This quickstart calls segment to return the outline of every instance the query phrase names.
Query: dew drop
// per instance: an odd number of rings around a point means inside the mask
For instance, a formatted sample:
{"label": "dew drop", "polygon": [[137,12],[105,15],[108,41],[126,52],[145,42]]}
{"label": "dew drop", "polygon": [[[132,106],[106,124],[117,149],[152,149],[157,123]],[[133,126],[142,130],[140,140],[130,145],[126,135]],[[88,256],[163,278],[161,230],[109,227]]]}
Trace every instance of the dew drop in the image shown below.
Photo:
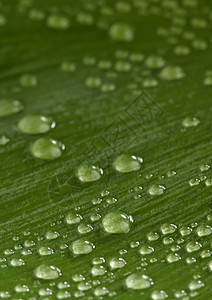
{"label": "dew drop", "polygon": [[89,88],[96,88],[100,87],[100,86],[102,82],[101,78],[97,77],[88,77],[85,82],[85,85]]}
{"label": "dew drop", "polygon": [[19,101],[15,100],[0,100],[0,117],[3,117],[15,114],[21,112],[24,108],[24,107]]}
{"label": "dew drop", "polygon": [[57,29],[64,30],[68,28],[69,28],[70,24],[70,22],[65,16],[57,15],[50,15],[47,19],[47,26],[53,29]]}
{"label": "dew drop", "polygon": [[80,223],[81,219],[82,221],[82,216],[78,214],[68,213],[65,218],[66,223],[70,225]]}
{"label": "dew drop", "polygon": [[51,266],[44,264],[42,264],[34,269],[34,276],[39,279],[48,280],[56,279],[59,278],[62,274],[60,270],[56,267],[55,266]]}
{"label": "dew drop", "polygon": [[127,287],[127,288],[135,290],[145,289],[151,287],[149,286],[153,285],[153,282],[151,278],[145,275],[140,274],[136,273],[133,273],[126,278],[125,283]]}
{"label": "dew drop", "polygon": [[104,296],[109,293],[109,290],[105,287],[98,287],[94,289],[94,294],[97,298],[98,297]]}
{"label": "dew drop", "polygon": [[90,166],[86,164],[83,164],[78,168],[77,173],[77,177],[81,180],[79,181],[86,182],[91,182],[96,181],[100,179],[102,174],[103,174],[103,170],[102,169],[95,166]]}
{"label": "dew drop", "polygon": [[3,135],[4,136],[0,136],[0,146],[3,146],[7,144],[8,142],[9,144],[10,139]]}
{"label": "dew drop", "polygon": [[158,56],[150,56],[146,59],[145,63],[148,68],[153,69],[158,69],[164,67],[165,63],[164,59],[162,57]]}
{"label": "dew drop", "polygon": [[159,235],[159,234],[155,232],[151,232],[147,234],[147,239],[150,241],[154,241],[158,240],[160,236]]}
{"label": "dew drop", "polygon": [[91,270],[91,274],[94,276],[102,276],[107,272],[104,266],[100,265],[94,265]]}
{"label": "dew drop", "polygon": [[210,226],[206,225],[201,225],[197,227],[196,231],[197,235],[201,237],[210,235],[212,232],[212,228]]}
{"label": "dew drop", "polygon": [[109,262],[110,267],[112,270],[117,269],[123,268],[127,263],[126,262],[123,258],[119,258],[113,257],[115,258],[112,258]]}
{"label": "dew drop", "polygon": [[154,248],[150,246],[143,246],[139,249],[139,253],[142,255],[147,255],[152,253],[153,251],[154,253]]}
{"label": "dew drop", "polygon": [[167,66],[165,67],[164,67],[160,73],[160,77],[165,80],[176,80],[181,79],[185,77],[185,74],[181,68],[177,66]]}
{"label": "dew drop", "polygon": [[204,283],[200,280],[194,280],[190,282],[188,286],[191,291],[192,291],[202,288],[204,285]]}
{"label": "dew drop", "polygon": [[20,83],[22,87],[36,87],[38,83],[37,77],[35,75],[29,74],[25,74],[21,76],[20,79]]}
{"label": "dew drop", "polygon": [[179,261],[181,258],[179,254],[175,253],[170,253],[172,254],[167,255],[166,259],[168,263],[173,263]]}
{"label": "dew drop", "polygon": [[61,156],[62,154],[62,152],[65,148],[65,146],[59,142],[58,142],[55,140],[48,138],[40,138],[33,142],[33,143],[31,147],[31,152],[34,157],[45,160],[52,160],[57,158]]}
{"label": "dew drop", "polygon": [[54,253],[53,249],[49,248],[51,247],[41,246],[42,247],[38,248],[38,252],[41,256],[45,256],[52,255]]}
{"label": "dew drop", "polygon": [[79,225],[77,229],[80,234],[85,234],[90,232],[94,229],[93,228],[91,225],[82,223],[82,224]]}
{"label": "dew drop", "polygon": [[164,192],[166,188],[164,186],[160,185],[157,185],[156,184],[152,185],[148,190],[148,193],[152,196],[162,195]]}
{"label": "dew drop", "polygon": [[164,224],[160,227],[161,231],[164,235],[174,233],[176,230],[177,226],[173,224],[170,224],[166,223]]}
{"label": "dew drop", "polygon": [[55,127],[55,123],[52,119],[52,118],[41,115],[28,115],[24,117],[18,122],[18,127],[21,132],[31,135],[38,134],[40,134],[48,132],[50,129]]}
{"label": "dew drop", "polygon": [[187,128],[191,127],[195,127],[199,125],[200,121],[195,117],[187,117],[182,121],[182,125]]}
{"label": "dew drop", "polygon": [[123,23],[116,23],[111,26],[109,31],[109,35],[111,38],[112,39],[116,41],[129,42],[133,40],[134,38],[134,32],[131,26],[127,24]]}
{"label": "dew drop", "polygon": [[64,72],[73,72],[77,69],[76,68],[75,64],[67,61],[63,61],[65,62],[62,62],[61,66],[61,70]]}
{"label": "dew drop", "polygon": [[83,239],[80,239],[76,240],[71,244],[69,248],[74,255],[88,254],[92,252],[92,251],[95,247],[94,244],[89,241]]}
{"label": "dew drop", "polygon": [[123,155],[118,156],[114,162],[113,161],[113,166],[115,170],[122,173],[126,173],[139,170],[143,161],[143,159],[139,157],[137,157],[133,155],[125,154],[121,154]]}
{"label": "dew drop", "polygon": [[19,267],[25,265],[25,264],[24,260],[18,258],[14,258],[10,261],[10,265],[14,267]]}
{"label": "dew drop", "polygon": [[188,252],[194,252],[199,250],[202,246],[199,242],[191,241],[192,242],[188,242],[186,246],[187,253]]}
{"label": "dew drop", "polygon": [[161,290],[156,290],[152,292],[151,296],[152,300],[162,300],[167,298],[168,296],[165,291]]}
{"label": "dew drop", "polygon": [[116,211],[112,212],[111,212],[105,215],[102,220],[102,226],[104,230],[108,233],[118,234],[121,233],[128,233],[130,230],[130,223],[133,221],[131,216],[127,216],[126,214]]}

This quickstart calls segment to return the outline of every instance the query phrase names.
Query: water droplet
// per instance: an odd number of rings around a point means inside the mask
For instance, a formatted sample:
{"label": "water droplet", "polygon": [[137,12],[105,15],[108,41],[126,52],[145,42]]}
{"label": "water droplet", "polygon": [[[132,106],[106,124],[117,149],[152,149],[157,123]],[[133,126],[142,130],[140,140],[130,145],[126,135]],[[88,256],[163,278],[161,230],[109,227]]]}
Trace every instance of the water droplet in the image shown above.
{"label": "water droplet", "polygon": [[208,45],[206,41],[201,39],[196,39],[192,41],[192,47],[197,50],[202,50],[202,51],[206,49],[207,49]]}
{"label": "water droplet", "polygon": [[91,284],[88,282],[83,282],[85,281],[81,282],[80,282],[77,287],[79,287],[77,288],[81,291],[85,291],[88,290],[92,288]]}
{"label": "water droplet", "polygon": [[71,293],[68,291],[59,291],[56,295],[57,299],[66,299],[71,297]]}
{"label": "water droplet", "polygon": [[20,293],[30,292],[29,291],[29,289],[27,285],[23,284],[19,284],[15,286],[15,292]]}
{"label": "water droplet", "polygon": [[163,240],[162,240],[164,245],[166,245],[170,244],[174,242],[174,239],[170,237],[164,237]]}
{"label": "water droplet", "polygon": [[104,230],[108,233],[112,233],[117,234],[122,233],[126,233],[130,231],[130,223],[133,221],[131,216],[127,216],[126,214],[118,212],[119,211],[116,211],[106,214],[102,220],[102,226]]}
{"label": "water droplet", "polygon": [[179,291],[176,291],[174,295],[175,295],[176,298],[183,298],[184,300],[183,296],[184,297],[188,294],[183,290]]}
{"label": "water droplet", "polygon": [[193,178],[189,180],[189,184],[191,187],[194,186],[199,185],[200,181],[198,178]]}
{"label": "water droplet", "polygon": [[7,21],[6,17],[4,15],[0,14],[0,27],[2,27],[6,25]]}
{"label": "water droplet", "polygon": [[181,79],[185,77],[185,74],[181,68],[177,66],[167,66],[165,67],[164,67],[160,73],[160,77],[165,80],[176,80]]}
{"label": "water droplet", "polygon": [[109,263],[110,267],[112,270],[122,268],[127,264],[125,260],[123,258],[119,258],[113,257],[115,258],[110,259]]}
{"label": "water droplet", "polygon": [[41,10],[35,8],[31,8],[33,9],[30,9],[29,14],[28,14],[30,19],[38,21],[41,21],[45,19],[45,13]]}
{"label": "water droplet", "polygon": [[77,171],[77,177],[83,182],[91,182],[99,180],[102,174],[103,174],[103,170],[102,169],[95,166],[91,166],[84,164],[80,166]]}
{"label": "water droplet", "polygon": [[85,278],[82,274],[76,274],[72,276],[72,280],[75,282],[80,282],[86,279]]}
{"label": "water droplet", "polygon": [[0,117],[3,117],[15,114],[21,112],[24,108],[24,107],[19,101],[15,100],[0,100]]}
{"label": "water droplet", "polygon": [[55,232],[51,231],[47,231],[49,232],[46,232],[45,237],[47,240],[52,240],[57,238],[57,236],[58,238],[60,234],[58,232],[54,231]]}
{"label": "water droplet", "polygon": [[127,287],[127,288],[135,290],[145,289],[151,287],[149,286],[153,285],[153,282],[151,278],[145,275],[135,273],[130,275],[126,278],[125,283]]}
{"label": "water droplet", "polygon": [[96,289],[95,287],[94,294],[96,297],[100,297],[105,295],[109,293],[109,290],[105,287],[97,287]]}
{"label": "water droplet", "polygon": [[212,186],[212,179],[207,179],[205,182],[205,184],[208,188],[208,186]]}
{"label": "water droplet", "polygon": [[115,90],[116,88],[115,84],[111,83],[105,83],[101,85],[101,91],[106,92],[111,92]]}
{"label": "water droplet", "polygon": [[86,25],[91,25],[94,21],[93,17],[90,13],[84,12],[80,12],[78,13],[76,18],[78,23]]}
{"label": "water droplet", "polygon": [[7,145],[5,144],[9,143],[10,139],[5,136],[0,136],[0,146]]}
{"label": "water droplet", "polygon": [[210,235],[212,232],[212,228],[210,226],[206,225],[201,225],[197,227],[196,231],[197,235],[201,237]]}
{"label": "water droplet", "polygon": [[186,226],[180,228],[180,233],[182,236],[186,236],[191,234],[192,232],[192,228],[188,227],[184,227]]}
{"label": "water droplet", "polygon": [[194,280],[190,282],[188,286],[191,291],[199,289],[203,287],[204,285],[204,283],[200,280]]}
{"label": "water droplet", "polygon": [[132,53],[129,58],[131,60],[129,61],[136,62],[142,62],[144,59],[144,55],[143,55],[139,53]]}
{"label": "water droplet", "polygon": [[137,157],[133,155],[125,154],[121,154],[123,155],[118,156],[114,162],[113,161],[113,165],[114,169],[118,171],[118,172],[125,173],[139,170],[143,161],[143,159],[139,157]]}
{"label": "water droplet", "polygon": [[143,246],[139,249],[139,253],[142,255],[146,255],[151,254],[154,250],[154,248],[150,246]]}
{"label": "water droplet", "polygon": [[151,297],[153,300],[162,300],[167,298],[168,296],[165,291],[161,290],[156,290],[152,292]]}
{"label": "water droplet", "polygon": [[206,258],[211,256],[212,254],[212,252],[209,250],[205,250],[207,249],[203,250],[200,254],[201,259],[202,258]]}
{"label": "water droplet", "polygon": [[51,247],[44,246],[40,246],[42,247],[38,248],[38,252],[41,256],[52,255],[54,253],[53,249],[49,248]]}
{"label": "water droplet", "polygon": [[53,29],[57,29],[64,30],[68,28],[69,28],[70,24],[70,21],[65,16],[57,15],[50,15],[47,19],[47,26]]}
{"label": "water droplet", "polygon": [[102,257],[96,257],[92,260],[92,264],[94,265],[98,265],[101,264],[105,262],[105,259]]}
{"label": "water droplet", "polygon": [[187,117],[182,121],[182,125],[187,128],[191,127],[195,127],[199,125],[200,121],[195,117]]}
{"label": "water droplet", "polygon": [[127,24],[123,23],[116,23],[111,26],[109,31],[109,35],[111,38],[112,39],[116,41],[130,42],[131,41],[134,39],[134,32],[131,26]]}
{"label": "water droplet", "polygon": [[166,259],[168,263],[173,263],[179,261],[181,258],[179,254],[175,253],[170,253],[172,254],[167,255]]}
{"label": "water droplet", "polygon": [[62,152],[65,148],[65,146],[59,142],[58,142],[55,140],[48,138],[40,138],[33,142],[33,143],[31,147],[31,151],[34,157],[45,160],[50,160],[55,159],[61,156],[62,154]]}
{"label": "water droplet", "polygon": [[107,272],[104,266],[100,265],[94,265],[91,270],[91,274],[94,276],[102,276]]}
{"label": "water droplet", "polygon": [[186,260],[187,263],[190,264],[197,262],[195,261],[197,260],[193,257],[187,257]]}
{"label": "water droplet", "polygon": [[212,270],[212,260],[208,263],[208,267],[211,272]]}
{"label": "water droplet", "polygon": [[61,66],[61,70],[64,72],[74,72],[76,69],[76,65],[73,63],[67,61],[63,61],[65,62],[62,62]]}
{"label": "water droplet", "polygon": [[201,164],[199,168],[200,170],[202,172],[206,171],[210,169],[210,165],[208,164],[202,164],[202,166]]}
{"label": "water droplet", "polygon": [[48,132],[50,129],[55,127],[55,123],[52,119],[52,118],[41,115],[28,115],[24,117],[18,122],[18,128],[24,133],[32,135],[36,134],[40,134]]}
{"label": "water droplet", "polygon": [[188,242],[186,246],[186,250],[189,252],[194,252],[199,250],[202,246],[199,242],[191,241],[192,242]]}
{"label": "water droplet", "polygon": [[131,64],[129,62],[123,61],[117,61],[115,65],[115,70],[119,72],[129,72],[131,69]]}
{"label": "water droplet", "polygon": [[82,223],[82,224],[79,225],[77,229],[80,234],[85,234],[90,232],[94,229],[93,228],[91,225]]}
{"label": "water droplet", "polygon": [[20,82],[21,86],[26,87],[36,87],[38,83],[37,77],[35,75],[29,74],[25,74],[20,77]]}
{"label": "water droplet", "polygon": [[174,233],[176,230],[177,226],[173,224],[170,224],[166,223],[164,224],[160,227],[161,231],[164,235]]}
{"label": "water droplet", "polygon": [[100,86],[102,82],[101,78],[97,77],[88,77],[85,82],[85,85],[89,88],[96,88],[100,87]]}
{"label": "water droplet", "polygon": [[157,69],[162,68],[165,64],[165,62],[163,58],[159,56],[150,56],[146,59],[145,63],[147,67],[153,69]]}
{"label": "water droplet", "polygon": [[51,266],[44,264],[42,264],[34,269],[34,276],[39,279],[49,280],[56,279],[63,274],[61,272],[57,267],[54,266]]}
{"label": "water droplet", "polygon": [[155,232],[151,232],[147,234],[147,239],[150,241],[154,241],[158,240],[160,236],[159,235],[159,234]]}
{"label": "water droplet", "polygon": [[18,258],[14,258],[10,261],[10,265],[14,267],[19,267],[25,265],[25,264],[24,260]]}
{"label": "water droplet", "polygon": [[79,239],[77,240],[76,240],[71,244],[69,248],[72,252],[75,255],[88,254],[95,248],[94,244],[89,241],[83,239]]}
{"label": "water droplet", "polygon": [[82,221],[82,216],[78,214],[68,213],[65,218],[66,223],[70,225],[80,223],[81,219]]}
{"label": "water droplet", "polygon": [[166,188],[164,186],[160,185],[157,185],[155,184],[151,186],[148,190],[148,191],[151,196],[162,195],[164,192]]}

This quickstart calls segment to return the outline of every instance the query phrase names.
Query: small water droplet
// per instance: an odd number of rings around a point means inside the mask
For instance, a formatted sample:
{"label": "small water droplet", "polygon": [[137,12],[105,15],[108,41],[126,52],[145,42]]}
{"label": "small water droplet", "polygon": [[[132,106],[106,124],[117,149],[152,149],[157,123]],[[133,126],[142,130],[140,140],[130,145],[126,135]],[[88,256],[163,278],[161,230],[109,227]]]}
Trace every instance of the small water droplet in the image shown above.
{"label": "small water droplet", "polygon": [[190,282],[188,286],[191,291],[192,291],[202,288],[204,285],[204,283],[200,280],[194,280]]}
{"label": "small water droplet", "polygon": [[3,146],[7,144],[8,142],[9,144],[10,139],[3,135],[4,136],[0,136],[0,146]]}
{"label": "small water droplet", "polygon": [[28,115],[24,117],[18,122],[18,127],[21,132],[31,135],[40,134],[48,132],[50,129],[55,127],[55,123],[52,118],[41,115]]}
{"label": "small water droplet", "polygon": [[191,241],[192,242],[188,242],[186,246],[187,253],[188,252],[194,252],[199,250],[202,246],[199,242]]}
{"label": "small water droplet", "polygon": [[109,31],[109,35],[111,38],[112,39],[116,41],[129,42],[131,42],[134,38],[134,32],[131,26],[127,24],[123,23],[116,23],[111,26]]}
{"label": "small water droplet", "polygon": [[154,253],[154,248],[150,246],[144,246],[146,245],[140,247],[142,248],[139,249],[139,253],[142,255],[147,255],[152,253],[153,251]]}
{"label": "small water droplet", "polygon": [[164,67],[160,73],[160,77],[165,80],[177,80],[181,79],[185,77],[185,74],[181,68],[177,66],[167,66],[165,67]]}
{"label": "small water droplet", "polygon": [[126,262],[123,258],[119,258],[115,257],[111,259],[110,259],[109,263],[110,267],[112,270],[117,269],[123,268],[127,263]]}
{"label": "small water droplet", "polygon": [[53,249],[49,248],[51,247],[44,246],[42,246],[38,248],[38,253],[42,256],[52,255],[54,253]]}
{"label": "small water droplet", "polygon": [[170,253],[172,254],[167,255],[166,259],[168,263],[173,263],[179,261],[181,258],[179,254],[175,253]]}
{"label": "small water droplet", "polygon": [[94,294],[96,297],[100,297],[105,295],[109,293],[109,290],[105,287],[98,287],[94,289]]}
{"label": "small water droplet", "polygon": [[153,69],[157,69],[162,68],[165,64],[165,62],[163,58],[159,56],[150,56],[146,59],[145,63],[148,68]]}
{"label": "small water droplet", "polygon": [[20,77],[20,82],[21,86],[26,87],[36,87],[38,83],[37,77],[35,75],[29,74],[25,74]]}
{"label": "small water droplet", "polygon": [[201,237],[210,235],[212,232],[212,228],[210,226],[206,225],[201,225],[197,227],[196,231],[197,235]]}
{"label": "small water droplet", "polygon": [[68,28],[69,28],[70,24],[70,22],[68,18],[64,16],[60,15],[50,15],[47,19],[47,26],[53,29],[57,29],[64,30]]}
{"label": "small water droplet", "polygon": [[152,292],[151,297],[153,300],[162,300],[167,298],[168,296],[165,291],[161,290],[156,290]]}
{"label": "small water droplet", "polygon": [[187,128],[191,127],[195,127],[199,125],[200,121],[195,117],[187,117],[182,121],[182,125]]}
{"label": "small water droplet", "polygon": [[176,230],[177,226],[173,224],[170,224],[166,223],[164,224],[160,227],[161,231],[164,235],[174,233]]}
{"label": "small water droplet", "polygon": [[66,223],[70,225],[80,223],[81,219],[82,221],[82,216],[78,214],[68,213],[65,218]]}
{"label": "small water droplet", "polygon": [[156,184],[152,185],[148,190],[148,193],[152,196],[162,195],[164,192],[166,188],[164,186]]}

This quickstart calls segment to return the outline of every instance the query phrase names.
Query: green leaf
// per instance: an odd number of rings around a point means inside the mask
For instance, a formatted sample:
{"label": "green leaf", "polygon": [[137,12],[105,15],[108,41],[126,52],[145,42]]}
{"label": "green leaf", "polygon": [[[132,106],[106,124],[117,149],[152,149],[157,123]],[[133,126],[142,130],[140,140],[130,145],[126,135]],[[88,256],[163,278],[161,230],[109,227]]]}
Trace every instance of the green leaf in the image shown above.
{"label": "green leaf", "polygon": [[180,1],[173,0],[95,1],[34,1],[29,0],[9,1],[2,0],[0,6],[0,60],[1,64],[0,111],[0,176],[1,180],[0,197],[0,234],[1,238],[0,271],[0,298],[23,299],[63,299],[68,298],[97,299],[102,296],[106,299],[165,299],[167,294],[169,299],[211,299],[211,256],[212,238],[211,185],[211,102],[212,70],[209,64],[211,60],[211,1],[184,0]]}

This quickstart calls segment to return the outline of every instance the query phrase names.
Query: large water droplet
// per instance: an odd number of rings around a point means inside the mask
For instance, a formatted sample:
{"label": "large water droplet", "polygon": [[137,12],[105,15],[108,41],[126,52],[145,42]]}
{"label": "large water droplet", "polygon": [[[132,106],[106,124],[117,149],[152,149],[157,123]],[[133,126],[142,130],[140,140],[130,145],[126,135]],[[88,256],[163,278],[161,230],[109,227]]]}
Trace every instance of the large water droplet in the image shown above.
{"label": "large water droplet", "polygon": [[3,117],[11,115],[18,113],[24,109],[24,107],[19,101],[15,100],[0,100],[0,117]]}
{"label": "large water droplet", "polygon": [[34,269],[34,276],[39,279],[49,280],[56,279],[63,274],[61,272],[57,267],[54,266],[51,266],[44,264],[42,264]]}
{"label": "large water droplet", "polygon": [[135,290],[145,289],[151,287],[149,286],[153,285],[153,282],[151,278],[145,275],[135,273],[130,275],[126,278],[125,283],[127,287],[127,288]]}
{"label": "large water droplet", "polygon": [[77,171],[77,177],[83,182],[91,182],[99,180],[102,174],[103,174],[103,170],[102,169],[95,166],[91,166],[84,164],[80,166]]}
{"label": "large water droplet", "polygon": [[32,135],[36,134],[40,134],[48,132],[50,129],[55,127],[55,123],[52,119],[52,118],[41,115],[27,115],[20,120],[18,124],[18,128],[24,133]]}
{"label": "large water droplet", "polygon": [[31,152],[34,157],[45,160],[50,160],[55,159],[61,156],[62,154],[62,152],[65,148],[66,147],[62,144],[61,143],[49,138],[40,138],[33,142],[33,143],[31,147]]}
{"label": "large water droplet", "polygon": [[131,215],[130,217],[123,213],[116,211],[106,214],[102,220],[102,226],[105,231],[109,233],[119,234],[120,233],[126,233],[130,231],[130,223],[133,221]]}
{"label": "large water droplet", "polygon": [[137,157],[133,155],[125,154],[121,154],[123,155],[118,156],[114,162],[113,161],[113,165],[114,169],[122,173],[126,173],[139,170],[143,161],[143,159],[139,157]]}
{"label": "large water droplet", "polygon": [[95,248],[94,244],[89,241],[83,239],[79,239],[75,241],[69,246],[71,247],[69,247],[73,254],[75,255],[88,254]]}

